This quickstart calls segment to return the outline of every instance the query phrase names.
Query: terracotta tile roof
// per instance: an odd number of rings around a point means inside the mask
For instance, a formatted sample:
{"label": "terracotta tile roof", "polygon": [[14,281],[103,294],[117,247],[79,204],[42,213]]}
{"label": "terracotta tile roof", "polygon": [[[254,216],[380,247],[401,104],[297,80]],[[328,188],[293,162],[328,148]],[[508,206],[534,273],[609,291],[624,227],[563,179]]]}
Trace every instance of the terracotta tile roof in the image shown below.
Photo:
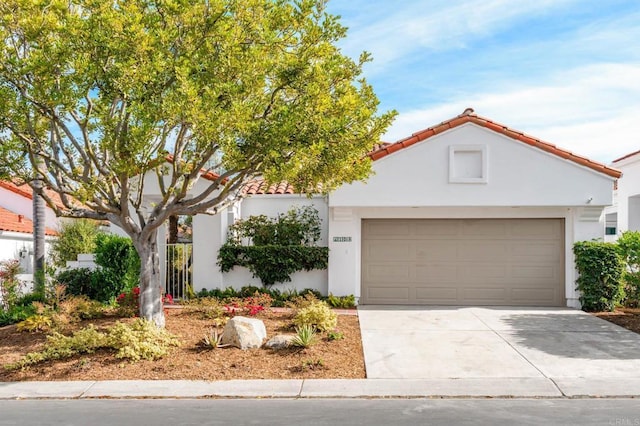
{"label": "terracotta tile roof", "polygon": [[621,177],[621,171],[615,169],[560,148],[552,144],[545,142],[503,125],[479,116],[474,113],[473,109],[467,108],[462,114],[434,126],[415,133],[390,145],[374,151],[369,154],[370,158],[375,161],[388,155],[419,142],[429,139],[431,137],[467,123],[473,123],[509,137],[515,140],[537,148],[578,164],[615,178]]}
{"label": "terracotta tile roof", "polygon": [[243,190],[243,195],[265,195],[288,194],[295,194],[297,193],[292,185],[285,181],[279,183],[268,185],[266,181],[262,179],[256,179],[251,181],[246,184]]}
{"label": "terracotta tile roof", "polygon": [[[294,187],[286,181],[282,181],[278,183],[269,185],[261,177],[248,182],[243,189],[243,195],[271,195],[294,194],[301,194]],[[393,144],[392,143],[380,141],[373,146],[372,152],[386,147]]]}
{"label": "terracotta tile roof", "polygon": [[[23,216],[0,207],[0,231],[5,231],[31,234],[33,231],[33,222]],[[58,235],[56,231],[50,228],[45,228],[45,235],[52,236]]]}
{"label": "terracotta tile roof", "polygon": [[638,154],[640,154],[640,150],[633,152],[625,155],[621,157],[614,160],[613,159],[613,163],[615,163],[623,160],[634,156]]}
{"label": "terracotta tile roof", "polygon": [[[0,188],[6,189],[31,200],[33,195],[32,188],[27,184],[17,185],[13,182],[4,180],[0,180]],[[61,198],[59,194],[49,189],[45,189],[45,191],[57,207],[63,210],[67,209],[62,202]]]}

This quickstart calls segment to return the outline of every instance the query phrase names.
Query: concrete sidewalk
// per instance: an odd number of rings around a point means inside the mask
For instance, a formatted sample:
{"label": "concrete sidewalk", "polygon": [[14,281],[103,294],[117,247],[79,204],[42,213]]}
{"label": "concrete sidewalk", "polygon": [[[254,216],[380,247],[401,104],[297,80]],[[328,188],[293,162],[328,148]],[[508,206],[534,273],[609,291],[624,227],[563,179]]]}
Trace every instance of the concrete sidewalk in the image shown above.
{"label": "concrete sidewalk", "polygon": [[83,381],[51,382],[0,382],[0,399],[64,399],[123,398],[409,398],[465,397],[474,398],[490,397],[497,398],[562,398],[585,397],[640,397],[640,379],[598,379],[566,378],[555,380],[547,378],[504,378],[498,379],[466,378],[462,379],[368,379],[348,380],[344,379],[274,380],[196,381]]}

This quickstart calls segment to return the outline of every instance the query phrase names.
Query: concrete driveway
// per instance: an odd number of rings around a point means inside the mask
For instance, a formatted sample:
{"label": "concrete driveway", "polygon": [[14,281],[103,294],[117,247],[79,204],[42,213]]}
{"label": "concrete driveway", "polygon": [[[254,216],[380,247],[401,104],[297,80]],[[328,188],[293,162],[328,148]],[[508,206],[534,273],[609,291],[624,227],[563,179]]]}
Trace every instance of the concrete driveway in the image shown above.
{"label": "concrete driveway", "polygon": [[640,377],[640,335],[627,330],[578,310],[558,308],[447,307],[411,307],[363,306],[358,309],[362,335],[367,377],[378,379],[536,379],[543,378],[552,383],[576,383],[574,379],[589,379],[585,383],[596,387],[599,380],[607,380],[634,379],[636,383]]}

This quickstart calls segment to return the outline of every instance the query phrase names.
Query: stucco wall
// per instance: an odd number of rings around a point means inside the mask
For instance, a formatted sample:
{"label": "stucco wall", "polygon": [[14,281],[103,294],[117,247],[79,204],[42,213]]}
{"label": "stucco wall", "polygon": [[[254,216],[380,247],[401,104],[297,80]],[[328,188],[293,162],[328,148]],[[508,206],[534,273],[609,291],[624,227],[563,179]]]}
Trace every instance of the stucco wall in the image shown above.
{"label": "stucco wall", "polygon": [[[358,182],[338,188],[330,197],[330,207],[351,206],[534,206],[578,206],[585,205],[604,206],[612,204],[613,179],[594,171],[473,124],[466,124],[381,158],[373,163],[375,172],[366,183]],[[451,146],[474,146],[486,148],[487,176],[486,183],[449,183],[450,150]]]}
{"label": "stucco wall", "polygon": [[[216,263],[219,249],[226,239],[229,216],[226,211],[214,216],[200,215],[195,216],[193,220],[193,274],[194,290],[233,287],[237,289],[247,285],[262,286],[260,280],[252,277],[251,273],[245,268],[237,267],[228,273],[221,273]],[[319,246],[327,246],[328,224],[328,210],[326,199],[318,196],[310,199],[303,195],[257,195],[244,199],[236,209],[236,217],[245,218],[250,216],[263,214],[272,217],[281,213],[285,213],[293,207],[312,205],[318,210],[319,216],[322,221],[322,234]],[[273,287],[281,290],[292,289],[301,290],[307,288],[314,288],[327,295],[328,274],[326,270],[321,271],[316,270],[308,272],[299,272],[292,275],[292,281],[288,283],[278,283]]]}
{"label": "stucco wall", "polygon": [[[19,279],[26,282],[31,283],[33,279],[32,277],[33,267],[33,238],[32,234],[0,231],[0,261],[6,260],[17,259],[20,261],[22,275],[21,273]],[[49,253],[53,237],[46,237],[45,244],[45,257]],[[30,288],[23,288],[23,291],[28,291]]]}
{"label": "stucco wall", "polygon": [[617,221],[618,235],[625,231],[629,230],[640,231],[640,154],[614,164],[614,166],[620,169],[624,173],[618,183],[617,198],[617,208],[613,209],[617,211]]}

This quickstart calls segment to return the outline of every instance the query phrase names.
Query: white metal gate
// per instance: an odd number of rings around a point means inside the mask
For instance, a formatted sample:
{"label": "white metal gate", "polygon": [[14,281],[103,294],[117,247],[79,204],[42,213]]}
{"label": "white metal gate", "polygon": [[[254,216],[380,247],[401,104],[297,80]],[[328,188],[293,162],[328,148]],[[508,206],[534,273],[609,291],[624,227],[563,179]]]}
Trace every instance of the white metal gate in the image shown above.
{"label": "white metal gate", "polygon": [[193,246],[189,243],[178,243],[176,244],[166,244],[164,252],[165,276],[165,290],[166,294],[171,294],[173,298],[180,299],[187,299],[192,291],[192,262]]}

